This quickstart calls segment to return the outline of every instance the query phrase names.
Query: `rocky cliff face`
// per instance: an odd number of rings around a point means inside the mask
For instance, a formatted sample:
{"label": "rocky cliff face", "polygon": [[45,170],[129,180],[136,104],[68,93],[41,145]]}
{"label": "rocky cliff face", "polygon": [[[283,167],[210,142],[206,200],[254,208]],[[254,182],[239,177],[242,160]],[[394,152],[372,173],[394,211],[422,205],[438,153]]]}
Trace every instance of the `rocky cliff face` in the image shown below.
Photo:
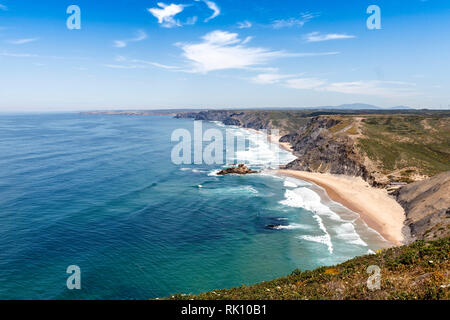
{"label": "rocky cliff face", "polygon": [[242,127],[247,128],[251,128],[257,130],[269,129],[273,128],[272,120],[268,116],[265,112],[239,112],[233,111],[213,110],[210,111],[206,111],[187,113],[181,113],[176,115],[176,118],[191,118],[195,120],[216,121],[220,121],[226,125],[233,125]]}
{"label": "rocky cliff face", "polygon": [[426,180],[407,185],[399,189],[396,193],[397,200],[403,207],[407,216],[406,225],[411,231],[411,240],[433,240],[450,236],[450,172],[445,172]]}
{"label": "rocky cliff face", "polygon": [[288,142],[292,145],[295,155],[299,157],[285,167],[288,169],[315,172],[338,174],[342,174],[354,176],[361,176],[367,181],[377,186],[377,184],[374,178],[370,176],[364,166],[360,157],[356,151],[354,141],[346,135],[340,135],[330,131],[330,129],[340,124],[340,121],[330,117],[319,116],[311,118],[307,124],[299,129],[296,133],[287,135],[281,138],[280,142]]}
{"label": "rocky cliff face", "polygon": [[198,120],[220,121],[227,125],[233,125],[260,130],[264,129],[269,130],[277,128],[285,135],[281,137],[280,142],[287,142],[292,145],[294,153],[298,159],[288,164],[285,168],[296,170],[337,174],[342,174],[362,177],[370,183],[374,185],[379,185],[376,181],[367,171],[355,148],[354,141],[345,135],[340,135],[330,131],[330,129],[340,124],[341,121],[329,116],[311,116],[311,114],[305,114],[303,120],[298,122],[293,132],[282,126],[274,124],[273,114],[264,111],[252,112],[214,111],[204,111],[196,113],[186,113],[177,115],[178,118],[191,118]]}
{"label": "rocky cliff face", "polygon": [[[287,169],[315,172],[360,176],[375,187],[384,187],[390,185],[390,181],[373,162],[368,161],[368,157],[362,153],[356,144],[357,138],[361,136],[360,123],[358,116],[351,118],[344,118],[330,114],[325,115],[317,112],[295,114],[291,112],[247,111],[238,112],[234,111],[214,111],[199,112],[178,114],[176,118],[191,118],[198,120],[220,121],[227,125],[233,125],[260,130],[277,128],[285,135],[281,137],[280,142],[287,142],[291,144],[297,159],[287,165]],[[450,236],[450,170],[427,180],[414,183],[405,186],[395,192],[398,202],[404,207],[407,217],[405,228],[405,235],[412,240],[420,239],[431,240]],[[390,151],[382,148],[378,153],[384,155]],[[368,142],[376,146],[376,141],[372,139]],[[418,155],[412,153],[411,158]]]}

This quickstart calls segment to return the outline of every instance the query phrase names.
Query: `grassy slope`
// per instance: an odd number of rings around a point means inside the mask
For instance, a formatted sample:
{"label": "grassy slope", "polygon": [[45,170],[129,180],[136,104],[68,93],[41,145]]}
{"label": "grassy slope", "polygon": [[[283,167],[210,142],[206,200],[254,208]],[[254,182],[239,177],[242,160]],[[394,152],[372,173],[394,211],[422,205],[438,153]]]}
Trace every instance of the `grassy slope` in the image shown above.
{"label": "grassy slope", "polygon": [[379,163],[379,168],[384,174],[388,174],[393,171],[400,170],[405,182],[410,182],[409,175],[416,173],[428,176],[432,176],[441,172],[450,171],[450,117],[422,116],[399,116],[374,116],[368,117],[363,120],[363,128],[362,132],[365,137],[359,140],[359,145],[361,149],[370,159]]}
{"label": "grassy slope", "polygon": [[[430,177],[442,172],[450,171],[450,111],[438,111],[434,112],[426,111],[394,112],[348,112],[292,111],[246,111],[246,117],[257,116],[266,121],[270,121],[285,134],[296,132],[300,126],[304,126],[308,122],[308,117],[320,115],[333,118],[341,122],[329,129],[330,138],[348,135],[353,136],[359,135],[357,142],[357,151],[362,158],[367,157],[371,162],[370,172],[377,172],[383,176],[392,176],[391,181],[414,182],[421,176],[426,176]],[[356,120],[362,118],[362,122]]]}
{"label": "grassy slope", "polygon": [[[450,237],[432,242],[418,241],[408,246],[392,248],[375,254],[355,258],[334,267],[322,267],[312,271],[295,271],[289,276],[251,286],[244,286],[232,289],[212,291],[195,296],[189,295],[174,295],[171,299],[227,300],[231,299],[236,300],[312,299],[316,300],[325,299],[443,299],[449,299],[449,267]],[[370,265],[378,265],[381,269],[381,290],[370,291],[367,287],[367,280],[370,275],[365,272]]]}

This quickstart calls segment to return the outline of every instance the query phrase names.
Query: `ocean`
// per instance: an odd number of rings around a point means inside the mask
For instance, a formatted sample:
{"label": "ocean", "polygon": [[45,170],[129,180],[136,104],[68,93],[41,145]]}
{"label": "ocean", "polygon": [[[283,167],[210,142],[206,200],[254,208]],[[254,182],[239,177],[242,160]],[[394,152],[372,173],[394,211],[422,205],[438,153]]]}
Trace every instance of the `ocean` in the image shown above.
{"label": "ocean", "polygon": [[[294,159],[291,154],[268,142],[261,142],[257,133],[242,128],[230,127],[211,122],[203,122],[203,129],[227,130],[235,136],[245,136],[249,141],[247,149],[225,159],[227,163],[245,161],[260,174],[241,176],[216,176],[217,171],[226,166],[218,164],[175,164],[171,153],[178,143],[171,141],[173,132],[179,128],[193,133],[194,121],[187,119],[175,119],[169,116],[134,116],[67,114],[7,114],[0,115],[0,299],[148,299],[168,296],[175,293],[194,293],[256,283],[287,275],[296,269],[309,270],[324,265],[333,265],[353,257],[370,253],[387,245],[386,241],[362,222],[358,215],[329,199],[323,189],[304,181],[274,175],[274,158],[282,164]],[[81,290],[69,290],[65,284],[69,275],[66,271],[73,264],[81,269]],[[276,229],[267,229],[267,225],[275,225]]]}

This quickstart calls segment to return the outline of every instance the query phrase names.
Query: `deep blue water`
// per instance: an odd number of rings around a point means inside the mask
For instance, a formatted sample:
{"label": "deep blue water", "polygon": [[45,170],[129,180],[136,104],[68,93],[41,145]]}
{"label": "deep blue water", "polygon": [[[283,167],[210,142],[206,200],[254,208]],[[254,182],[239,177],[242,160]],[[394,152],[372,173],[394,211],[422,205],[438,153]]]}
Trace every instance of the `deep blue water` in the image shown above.
{"label": "deep blue water", "polygon": [[[251,176],[216,176],[210,173],[221,166],[193,165],[174,165],[171,160],[172,143],[171,134],[177,128],[193,129],[193,122],[164,116],[140,117],[69,114],[30,115],[0,115],[0,299],[144,299],[167,296],[173,293],[190,293],[255,283],[285,275],[298,268],[304,270],[326,264],[330,265],[384,246],[382,239],[364,226],[355,214],[328,200],[321,189],[301,181],[264,174]],[[66,267],[77,264],[81,269],[81,290],[68,290],[66,286]],[[279,223],[286,226],[279,230],[266,230],[265,225]],[[213,123],[203,123],[205,128],[226,129]]]}

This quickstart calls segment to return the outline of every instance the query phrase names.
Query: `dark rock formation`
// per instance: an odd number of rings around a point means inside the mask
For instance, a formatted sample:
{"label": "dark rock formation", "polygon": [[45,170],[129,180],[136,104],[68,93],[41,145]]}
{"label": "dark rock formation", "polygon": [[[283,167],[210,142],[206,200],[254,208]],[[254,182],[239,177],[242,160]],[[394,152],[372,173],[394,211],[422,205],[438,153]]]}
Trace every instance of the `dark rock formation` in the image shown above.
{"label": "dark rock formation", "polygon": [[354,142],[346,136],[334,136],[328,130],[338,124],[339,120],[327,117],[312,117],[309,122],[295,133],[286,135],[281,138],[280,142],[289,142],[292,146],[297,159],[285,166],[286,169],[337,174],[343,174],[353,176],[360,176],[373,185],[377,185],[374,179],[368,173],[354,147]]}
{"label": "dark rock formation", "polygon": [[237,167],[233,166],[233,167],[222,170],[218,173],[216,174],[219,175],[238,174],[241,175],[242,175],[258,173],[257,171],[253,171],[243,164],[239,164]]}
{"label": "dark rock formation", "polygon": [[373,177],[367,171],[358,155],[354,149],[354,142],[346,136],[336,137],[329,133],[329,129],[340,123],[340,121],[329,116],[319,116],[315,113],[310,113],[306,112],[297,119],[294,132],[289,132],[285,129],[282,129],[273,124],[273,114],[267,111],[245,111],[239,112],[223,110],[211,110],[209,111],[181,113],[176,116],[178,118],[191,118],[196,120],[219,121],[227,125],[234,125],[257,130],[271,130],[275,128],[281,129],[285,135],[281,137],[280,142],[287,142],[292,145],[294,153],[298,158],[284,167],[289,169],[313,172],[325,172],[335,174],[343,174],[355,176],[360,176],[374,186],[379,186]]}
{"label": "dark rock formation", "polygon": [[266,226],[265,225],[265,229],[274,230],[279,230],[282,225],[277,225],[271,224]]}
{"label": "dark rock formation", "polygon": [[233,125],[258,130],[269,129],[273,128],[272,120],[270,118],[265,112],[242,112],[218,110],[212,110],[208,111],[179,113],[174,118],[191,118],[195,120],[214,121],[219,121],[226,125]]}
{"label": "dark rock formation", "polygon": [[450,172],[445,172],[426,180],[413,183],[405,186],[396,191],[397,200],[405,210],[407,218],[405,225],[410,228],[411,237],[410,241],[419,240],[433,240],[450,236]]}

